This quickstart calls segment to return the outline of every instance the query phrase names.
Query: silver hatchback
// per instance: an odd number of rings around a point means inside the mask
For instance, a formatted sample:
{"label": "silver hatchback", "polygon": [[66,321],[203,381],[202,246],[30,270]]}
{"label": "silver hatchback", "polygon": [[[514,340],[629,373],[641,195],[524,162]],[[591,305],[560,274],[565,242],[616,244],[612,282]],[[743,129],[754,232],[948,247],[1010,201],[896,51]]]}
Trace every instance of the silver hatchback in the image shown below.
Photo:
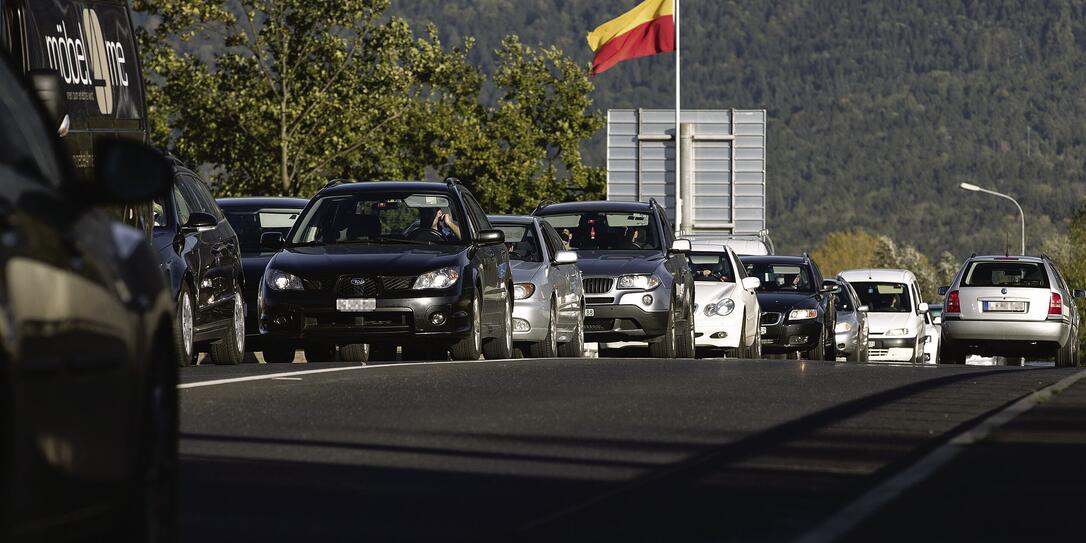
{"label": "silver hatchback", "polygon": [[529,216],[490,216],[489,220],[495,228],[503,231],[509,252],[514,284],[513,341],[528,357],[580,357],[584,351],[584,295],[581,274],[576,265],[577,253],[566,250],[561,236],[547,223],[540,218]]}
{"label": "silver hatchback", "polygon": [[1046,257],[1008,256],[975,256],[966,260],[951,285],[939,290],[945,297],[942,318],[942,340],[939,362],[962,364],[968,355],[1021,357],[1028,356],[1055,358],[1057,366],[1075,366],[1079,358],[1078,347],[1079,313],[1073,299],[1086,296],[1086,292],[1079,290],[1071,291],[1054,263]]}

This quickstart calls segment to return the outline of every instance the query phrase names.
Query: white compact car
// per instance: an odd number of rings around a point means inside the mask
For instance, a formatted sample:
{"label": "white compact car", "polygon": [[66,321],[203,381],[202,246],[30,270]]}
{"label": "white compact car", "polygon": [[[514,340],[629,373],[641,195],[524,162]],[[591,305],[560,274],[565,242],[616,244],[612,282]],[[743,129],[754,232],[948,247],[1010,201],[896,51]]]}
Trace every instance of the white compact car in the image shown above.
{"label": "white compact car", "polygon": [[760,285],[759,278],[746,276],[745,268],[733,250],[722,244],[696,244],[687,255],[694,275],[695,305],[695,345],[699,351],[721,349],[729,356],[740,358],[757,358],[761,357],[760,308],[755,291]]}
{"label": "white compact car", "polygon": [[861,303],[868,307],[869,334],[868,349],[870,361],[920,363],[925,361],[925,345],[929,340],[930,332],[925,317],[928,307],[922,300],[916,278],[912,272],[905,270],[879,269],[846,270],[839,274],[852,285],[860,298]]}

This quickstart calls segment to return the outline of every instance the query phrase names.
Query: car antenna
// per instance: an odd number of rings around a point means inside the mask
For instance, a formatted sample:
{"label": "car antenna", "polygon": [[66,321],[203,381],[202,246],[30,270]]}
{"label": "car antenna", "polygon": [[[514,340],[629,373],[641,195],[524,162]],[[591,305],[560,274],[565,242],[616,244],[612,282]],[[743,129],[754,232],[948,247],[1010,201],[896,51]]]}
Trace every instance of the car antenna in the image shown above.
{"label": "car antenna", "polygon": [[535,209],[534,209],[533,213],[537,212],[552,204],[557,203],[551,200],[542,200],[542,202],[541,200]]}

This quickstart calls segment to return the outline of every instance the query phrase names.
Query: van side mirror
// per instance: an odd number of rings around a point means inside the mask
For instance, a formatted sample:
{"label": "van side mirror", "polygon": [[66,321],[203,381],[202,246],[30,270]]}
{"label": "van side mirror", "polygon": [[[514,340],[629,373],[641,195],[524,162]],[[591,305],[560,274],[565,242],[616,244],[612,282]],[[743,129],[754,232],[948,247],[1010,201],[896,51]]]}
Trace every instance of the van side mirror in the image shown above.
{"label": "van side mirror", "polygon": [[577,253],[573,251],[563,250],[555,253],[553,261],[553,265],[575,264],[578,258]]}
{"label": "van side mirror", "polygon": [[945,286],[938,288],[938,295],[941,296],[945,296],[948,291],[949,291],[949,287]]}
{"label": "van side mirror", "polygon": [[761,287],[761,282],[759,278],[755,277],[749,277],[749,276],[742,279],[742,285],[745,290],[756,290]]}
{"label": "van side mirror", "polygon": [[260,242],[261,248],[273,252],[277,252],[283,249],[285,245],[283,234],[279,232],[266,232],[261,235]]}
{"label": "van side mirror", "polygon": [[118,138],[102,138],[95,145],[95,187],[86,187],[87,201],[92,204],[114,204],[118,205],[148,202],[168,192],[173,187],[173,175],[172,168],[163,155],[157,150],[136,141]]}
{"label": "van side mirror", "polygon": [[56,128],[59,138],[67,135],[70,122],[63,93],[60,76],[55,70],[43,69],[37,69],[28,71],[28,78],[32,89],[44,108],[52,127]]}

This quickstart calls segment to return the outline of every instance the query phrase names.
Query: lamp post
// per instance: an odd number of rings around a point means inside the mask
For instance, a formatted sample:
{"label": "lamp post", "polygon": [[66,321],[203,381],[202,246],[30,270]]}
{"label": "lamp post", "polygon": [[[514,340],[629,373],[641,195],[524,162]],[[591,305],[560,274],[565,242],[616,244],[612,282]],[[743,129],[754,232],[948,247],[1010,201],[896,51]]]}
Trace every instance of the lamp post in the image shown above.
{"label": "lamp post", "polygon": [[1025,255],[1025,229],[1024,212],[1021,206],[1015,199],[1008,195],[982,188],[973,184],[963,182],[958,186],[962,189],[967,191],[980,192],[1004,198],[1011,201],[1018,209],[1021,220],[1021,255]]}

